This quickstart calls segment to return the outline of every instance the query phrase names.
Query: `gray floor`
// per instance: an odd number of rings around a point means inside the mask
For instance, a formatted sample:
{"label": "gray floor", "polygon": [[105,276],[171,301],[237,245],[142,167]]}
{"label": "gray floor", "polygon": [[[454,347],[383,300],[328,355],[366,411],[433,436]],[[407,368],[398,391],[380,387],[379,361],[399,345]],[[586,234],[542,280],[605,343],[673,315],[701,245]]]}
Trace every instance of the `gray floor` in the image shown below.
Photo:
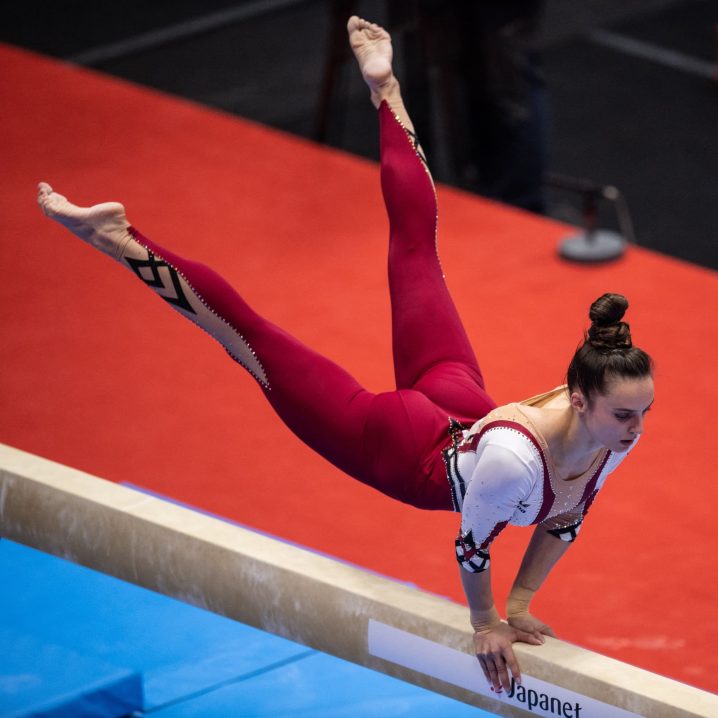
{"label": "gray floor", "polygon": [[[542,47],[550,98],[550,171],[617,187],[626,199],[639,245],[718,269],[715,220],[718,191],[718,83],[716,77],[718,3],[711,0],[548,0],[542,35]],[[40,23],[34,6],[14,5],[3,10],[0,40],[71,60],[310,138],[314,137],[322,75],[326,60],[330,10],[329,0],[266,0],[231,2],[221,0],[107,4],[78,0],[46,6]],[[333,98],[327,141],[335,146],[369,157],[377,157],[375,121],[360,79],[349,62],[341,67]],[[440,180],[454,182],[447,160],[449,143],[439,115],[431,129],[431,164]],[[550,216],[581,222],[580,200],[576,194],[550,189]],[[368,0],[356,3],[359,13],[381,22],[386,16],[386,2]],[[601,226],[618,228],[616,208],[605,202],[600,211]],[[401,73],[401,36],[397,40],[398,69]]]}

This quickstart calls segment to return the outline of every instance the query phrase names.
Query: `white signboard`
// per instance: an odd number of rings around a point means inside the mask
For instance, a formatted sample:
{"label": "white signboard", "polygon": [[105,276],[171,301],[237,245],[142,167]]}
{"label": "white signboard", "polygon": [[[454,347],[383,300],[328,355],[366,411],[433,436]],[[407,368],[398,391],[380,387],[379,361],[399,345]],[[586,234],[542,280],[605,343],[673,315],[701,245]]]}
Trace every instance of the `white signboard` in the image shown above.
{"label": "white signboard", "polygon": [[534,715],[549,718],[641,718],[638,714],[616,707],[527,675],[522,675],[522,685],[518,685],[512,680],[511,691],[498,694],[492,692],[475,657],[374,620],[370,619],[368,630],[369,654],[496,700],[513,705]]}

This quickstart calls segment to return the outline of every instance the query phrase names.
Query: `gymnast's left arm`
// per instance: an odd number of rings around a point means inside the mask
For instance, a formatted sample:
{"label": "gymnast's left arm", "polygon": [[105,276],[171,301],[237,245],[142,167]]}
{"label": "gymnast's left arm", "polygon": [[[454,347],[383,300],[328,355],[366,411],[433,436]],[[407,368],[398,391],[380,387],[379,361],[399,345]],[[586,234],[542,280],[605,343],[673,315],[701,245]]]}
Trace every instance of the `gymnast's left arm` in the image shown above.
{"label": "gymnast's left arm", "polygon": [[507,621],[512,627],[529,632],[536,632],[555,637],[553,629],[529,612],[529,605],[534,595],[543,583],[550,571],[570,546],[570,542],[558,539],[555,534],[550,533],[545,525],[538,524],[529,543],[506,604]]}

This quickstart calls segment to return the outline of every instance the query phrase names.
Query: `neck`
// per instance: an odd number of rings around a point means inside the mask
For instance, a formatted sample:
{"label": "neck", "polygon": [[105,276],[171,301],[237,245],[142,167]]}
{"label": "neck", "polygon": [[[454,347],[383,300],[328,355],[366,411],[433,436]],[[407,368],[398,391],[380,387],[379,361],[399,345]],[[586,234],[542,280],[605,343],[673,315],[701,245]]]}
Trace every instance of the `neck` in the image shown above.
{"label": "neck", "polygon": [[579,463],[602,448],[590,435],[582,418],[570,405],[565,410],[561,419],[561,423],[555,437],[555,447],[552,447],[555,459],[561,463]]}

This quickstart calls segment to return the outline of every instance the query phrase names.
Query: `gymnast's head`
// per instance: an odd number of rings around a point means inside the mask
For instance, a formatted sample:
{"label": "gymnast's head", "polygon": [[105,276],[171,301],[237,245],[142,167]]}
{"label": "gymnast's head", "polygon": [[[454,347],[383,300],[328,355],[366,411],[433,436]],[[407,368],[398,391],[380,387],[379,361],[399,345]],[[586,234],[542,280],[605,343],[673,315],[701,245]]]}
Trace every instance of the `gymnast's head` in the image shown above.
{"label": "gymnast's head", "polygon": [[591,323],[582,343],[576,351],[568,368],[567,381],[571,404],[592,438],[613,451],[626,451],[643,431],[643,422],[654,398],[653,375],[653,361],[645,351],[632,345],[630,326],[622,320],[629,303],[623,295],[608,293],[598,298],[590,307],[589,316]]}

